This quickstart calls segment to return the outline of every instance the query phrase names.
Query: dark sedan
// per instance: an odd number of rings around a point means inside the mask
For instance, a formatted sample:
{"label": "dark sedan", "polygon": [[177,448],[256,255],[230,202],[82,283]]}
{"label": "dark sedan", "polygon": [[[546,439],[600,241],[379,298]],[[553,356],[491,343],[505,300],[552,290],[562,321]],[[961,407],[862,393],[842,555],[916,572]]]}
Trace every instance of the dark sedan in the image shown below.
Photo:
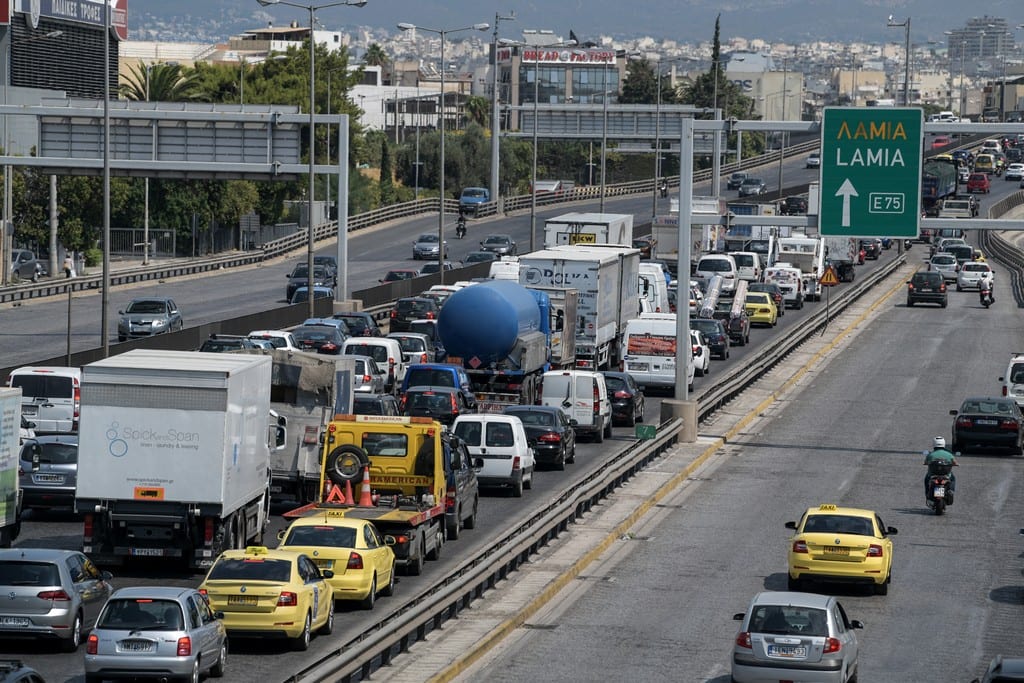
{"label": "dark sedan", "polygon": [[875,239],[867,239],[859,241],[859,249],[864,252],[864,257],[867,259],[877,260],[881,254],[881,240]]}
{"label": "dark sedan", "polygon": [[951,410],[950,414],[955,417],[952,428],[952,448],[954,452],[968,453],[969,449],[989,447],[1010,449],[1011,453],[1018,455],[1024,454],[1024,416],[1014,399],[1000,397],[972,397],[964,400],[959,410]]}
{"label": "dark sedan", "polygon": [[487,236],[484,240],[480,242],[480,250],[485,251],[489,251],[500,256],[513,255],[517,254],[516,244],[508,234],[494,234]]}
{"label": "dark sedan", "polygon": [[[286,286],[286,300],[291,301],[296,290],[301,287],[309,287],[308,268],[306,263],[299,263],[294,268],[292,272],[286,276],[289,280]],[[336,273],[332,274],[325,265],[314,265],[314,280],[313,285],[318,286],[329,287],[333,286],[336,279]]]}
{"label": "dark sedan", "polygon": [[335,313],[332,317],[344,321],[352,336],[369,337],[381,337],[383,335],[376,321],[370,313],[366,312],[352,312]]}
{"label": "dark sedan", "polygon": [[336,355],[340,353],[341,347],[345,339],[343,332],[337,328],[325,325],[311,325],[296,327],[292,332],[298,346],[301,350],[326,354]]}
{"label": "dark sedan", "polygon": [[690,327],[703,333],[708,342],[709,349],[713,357],[724,360],[729,358],[731,342],[730,337],[723,321],[715,319],[695,318],[691,318],[690,323]]}
{"label": "dark sedan", "polygon": [[408,388],[401,398],[400,407],[403,415],[414,417],[428,417],[450,426],[460,414],[470,412],[460,391],[454,387],[431,386],[417,386]]}
{"label": "dark sedan", "polygon": [[643,391],[630,374],[623,372],[607,371],[603,372],[612,409],[612,421],[614,426],[633,426],[638,422],[642,422],[645,405],[645,399]]}
{"label": "dark sedan", "polygon": [[504,414],[517,416],[523,424],[526,435],[538,463],[551,465],[560,470],[564,469],[565,464],[575,462],[575,451],[576,439],[572,424],[561,408],[556,406],[522,405],[505,407]]}

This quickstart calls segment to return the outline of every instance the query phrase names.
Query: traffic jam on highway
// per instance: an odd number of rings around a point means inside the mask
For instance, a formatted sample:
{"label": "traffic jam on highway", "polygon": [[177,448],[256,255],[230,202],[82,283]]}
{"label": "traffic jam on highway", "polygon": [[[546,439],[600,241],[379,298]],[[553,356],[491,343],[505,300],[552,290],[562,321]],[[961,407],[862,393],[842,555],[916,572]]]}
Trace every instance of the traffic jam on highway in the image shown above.
{"label": "traffic jam on highway", "polygon": [[[89,682],[136,674],[189,679],[224,676],[235,643],[272,640],[283,645],[265,652],[305,651],[354,609],[369,610],[398,591],[399,575],[415,578],[465,533],[477,530],[491,498],[517,498],[577,462],[577,444],[652,438],[657,428],[647,396],[676,394],[677,304],[681,303],[674,226],[654,224],[650,234],[634,235],[632,214],[572,213],[546,220],[542,250],[520,254],[507,234],[482,239],[491,277],[439,286],[396,301],[385,321],[357,311],[307,320],[296,328],[213,336],[196,352],[135,349],[78,368],[27,366],[12,372],[0,394],[3,423],[0,446],[5,458],[0,560],[0,637],[48,644],[25,654],[70,653]],[[692,392],[736,351],[753,352],[790,314],[795,317],[892,251],[895,239],[811,236],[801,228],[750,226],[728,230],[694,221],[691,236],[700,249],[683,284],[690,314],[686,384]],[[741,615],[732,661],[734,681],[761,680],[766,667],[782,678],[792,677],[788,667],[843,682],[857,676],[856,622],[832,596],[798,592],[819,581],[861,582],[883,596],[890,585],[895,530],[873,511],[822,503],[790,522],[789,593],[761,593]],[[907,284],[907,304],[947,304],[947,286],[977,290],[984,307],[992,303],[994,270],[960,232],[921,235],[933,254]],[[955,414],[950,451],[1001,445],[1022,453],[1024,422],[1014,397],[1024,396],[1024,357],[1014,357],[1006,371],[1004,396],[968,398]],[[942,441],[928,454],[927,502],[937,515],[953,503],[955,480]],[[46,541],[46,514],[56,509],[80,522],[81,542]],[[133,585],[131,578],[154,560],[200,579]],[[807,210],[798,197],[762,206],[752,200],[728,204],[728,211],[756,215]],[[157,334],[143,305],[119,332],[126,338]],[[184,325],[173,300],[160,301],[161,330]],[[315,285],[330,289],[337,265],[325,258],[316,264]],[[289,278],[289,301],[311,281],[302,263]],[[440,244],[417,240],[413,257],[438,260]],[[36,527],[31,546],[18,545],[24,526]],[[962,199],[953,189],[935,204]]]}

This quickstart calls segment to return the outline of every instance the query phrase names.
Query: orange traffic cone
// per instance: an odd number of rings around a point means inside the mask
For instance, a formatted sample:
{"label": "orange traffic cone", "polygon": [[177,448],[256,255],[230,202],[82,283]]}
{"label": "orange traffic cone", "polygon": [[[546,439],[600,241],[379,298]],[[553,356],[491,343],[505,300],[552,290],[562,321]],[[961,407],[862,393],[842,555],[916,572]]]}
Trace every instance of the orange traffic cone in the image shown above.
{"label": "orange traffic cone", "polygon": [[350,480],[346,480],[345,483],[344,495],[343,504],[348,505],[354,505],[354,500],[352,488]]}
{"label": "orange traffic cone", "polygon": [[373,505],[372,494],[369,475],[369,470],[368,466],[364,466],[364,475],[362,483],[360,497],[358,505],[361,507],[372,507]]}

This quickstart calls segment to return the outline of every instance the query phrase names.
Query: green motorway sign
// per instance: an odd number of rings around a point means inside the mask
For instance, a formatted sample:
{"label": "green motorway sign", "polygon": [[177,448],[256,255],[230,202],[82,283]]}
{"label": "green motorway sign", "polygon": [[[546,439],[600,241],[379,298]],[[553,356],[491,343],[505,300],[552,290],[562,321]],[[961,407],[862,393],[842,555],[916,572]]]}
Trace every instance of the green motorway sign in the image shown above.
{"label": "green motorway sign", "polygon": [[923,130],[923,109],[917,108],[866,107],[826,107],[822,123],[819,228],[824,236],[917,238],[919,232]]}

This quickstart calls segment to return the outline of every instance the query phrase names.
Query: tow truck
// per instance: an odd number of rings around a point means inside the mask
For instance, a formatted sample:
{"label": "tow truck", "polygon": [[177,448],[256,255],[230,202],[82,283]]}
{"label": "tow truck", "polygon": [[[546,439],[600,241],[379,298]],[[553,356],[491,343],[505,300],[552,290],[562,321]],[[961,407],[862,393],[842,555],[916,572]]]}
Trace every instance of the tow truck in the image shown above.
{"label": "tow truck", "polygon": [[318,500],[284,514],[289,519],[328,512],[333,517],[341,516],[372,521],[382,534],[393,536],[396,564],[408,574],[417,575],[422,572],[424,561],[439,559],[446,536],[446,509],[472,505],[473,521],[466,520],[467,529],[475,525],[476,499],[461,502],[453,473],[465,467],[460,461],[467,453],[439,423],[429,418],[338,414],[326,425],[323,440]]}

